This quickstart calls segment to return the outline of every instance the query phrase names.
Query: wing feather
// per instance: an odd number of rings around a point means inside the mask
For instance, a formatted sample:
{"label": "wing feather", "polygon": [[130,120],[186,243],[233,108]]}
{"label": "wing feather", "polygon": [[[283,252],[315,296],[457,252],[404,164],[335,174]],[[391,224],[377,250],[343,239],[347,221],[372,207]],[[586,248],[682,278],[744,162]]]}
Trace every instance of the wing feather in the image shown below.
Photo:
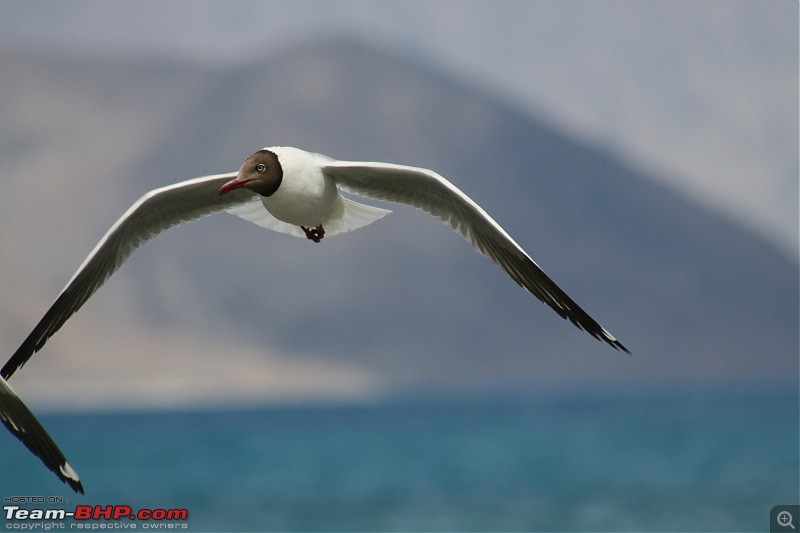
{"label": "wing feather", "polygon": [[410,205],[420,209],[438,218],[464,237],[479,252],[491,260],[506,272],[513,280],[574,325],[615,348],[630,353],[620,342],[573,301],[482,208],[446,179],[431,170],[395,164],[336,161],[327,161],[322,171],[344,188],[363,196]]}
{"label": "wing feather", "polygon": [[4,379],[0,378],[0,420],[14,436],[20,440],[50,470],[63,482],[67,484],[77,492],[83,493],[84,491],[78,475],[49,435],[28,408],[14,392]]}
{"label": "wing feather", "polygon": [[7,379],[37,351],[41,349],[49,338],[102,286],[136,249],[150,239],[171,227],[251,201],[255,193],[241,188],[220,197],[217,193],[222,184],[234,177],[237,173],[228,173],[192,179],[148,192],[129,208],[104,236],[81,265],[40,321],[1,370],[0,375]]}

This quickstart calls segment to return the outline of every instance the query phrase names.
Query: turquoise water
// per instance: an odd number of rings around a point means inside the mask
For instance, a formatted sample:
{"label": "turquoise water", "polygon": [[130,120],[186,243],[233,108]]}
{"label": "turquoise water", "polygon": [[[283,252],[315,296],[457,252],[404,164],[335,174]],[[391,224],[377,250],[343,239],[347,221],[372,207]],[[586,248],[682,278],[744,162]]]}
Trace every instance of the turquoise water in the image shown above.
{"label": "turquoise water", "polygon": [[72,495],[11,437],[0,436],[0,496],[68,496],[67,510],[76,505],[127,505],[133,508],[187,509],[189,531],[580,531],[585,530],[766,531],[772,505],[798,502],[798,398],[796,389],[777,393],[584,394],[555,395],[532,398],[399,402],[367,407],[293,407],[184,412],[47,415],[41,418],[81,475],[87,496]]}

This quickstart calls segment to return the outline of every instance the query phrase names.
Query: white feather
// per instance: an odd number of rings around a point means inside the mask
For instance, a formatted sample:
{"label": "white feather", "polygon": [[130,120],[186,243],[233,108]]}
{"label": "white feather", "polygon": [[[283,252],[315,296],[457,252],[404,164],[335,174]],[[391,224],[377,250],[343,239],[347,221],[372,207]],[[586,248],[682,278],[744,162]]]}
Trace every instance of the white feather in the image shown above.
{"label": "white feather", "polygon": [[[341,202],[323,223],[326,237],[354,230],[365,226],[389,214],[390,210],[362,204],[346,198],[341,198]],[[260,199],[256,199],[252,202],[229,209],[228,212],[252,223],[271,230],[299,237],[306,238],[305,234],[299,226],[290,224],[277,219],[269,213]]]}

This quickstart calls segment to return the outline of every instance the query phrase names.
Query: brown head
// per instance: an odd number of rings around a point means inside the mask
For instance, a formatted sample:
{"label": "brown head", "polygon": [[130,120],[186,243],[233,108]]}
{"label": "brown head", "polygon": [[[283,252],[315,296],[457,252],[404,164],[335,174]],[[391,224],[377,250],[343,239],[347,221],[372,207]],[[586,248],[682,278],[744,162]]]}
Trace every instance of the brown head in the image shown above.
{"label": "brown head", "polygon": [[218,194],[222,195],[239,188],[245,188],[263,196],[268,197],[275,193],[282,182],[283,172],[282,167],[275,152],[263,149],[250,156],[242,165],[237,176],[232,180],[224,184],[220,189]]}

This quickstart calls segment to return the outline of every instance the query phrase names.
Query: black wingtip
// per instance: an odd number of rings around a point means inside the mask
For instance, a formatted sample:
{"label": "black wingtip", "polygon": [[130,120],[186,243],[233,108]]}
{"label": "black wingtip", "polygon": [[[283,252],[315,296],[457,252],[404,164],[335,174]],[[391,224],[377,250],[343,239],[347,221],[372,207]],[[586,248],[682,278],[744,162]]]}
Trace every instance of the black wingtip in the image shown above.
{"label": "black wingtip", "polygon": [[4,379],[0,378],[0,422],[37,457],[41,460],[43,464],[61,480],[76,492],[83,494],[84,490],[77,473],[65,458],[63,454],[47,432],[23,402],[14,392]]}
{"label": "black wingtip", "polygon": [[611,345],[629,355],[632,355],[630,350],[627,349],[622,343],[618,342],[615,342],[617,343]]}
{"label": "black wingtip", "polygon": [[597,338],[604,341],[611,346],[616,349],[624,352],[629,355],[631,355],[631,353],[628,349],[603,327],[598,325],[600,329],[598,333],[593,335]]}
{"label": "black wingtip", "polygon": [[34,351],[30,346],[30,339],[26,339],[23,343],[0,370],[0,377],[5,380],[9,379],[17,369],[24,365],[27,360],[33,355]]}
{"label": "black wingtip", "polygon": [[58,471],[54,471],[59,479],[66,484],[76,492],[84,495],[84,489],[77,473],[67,461],[58,467]]}

